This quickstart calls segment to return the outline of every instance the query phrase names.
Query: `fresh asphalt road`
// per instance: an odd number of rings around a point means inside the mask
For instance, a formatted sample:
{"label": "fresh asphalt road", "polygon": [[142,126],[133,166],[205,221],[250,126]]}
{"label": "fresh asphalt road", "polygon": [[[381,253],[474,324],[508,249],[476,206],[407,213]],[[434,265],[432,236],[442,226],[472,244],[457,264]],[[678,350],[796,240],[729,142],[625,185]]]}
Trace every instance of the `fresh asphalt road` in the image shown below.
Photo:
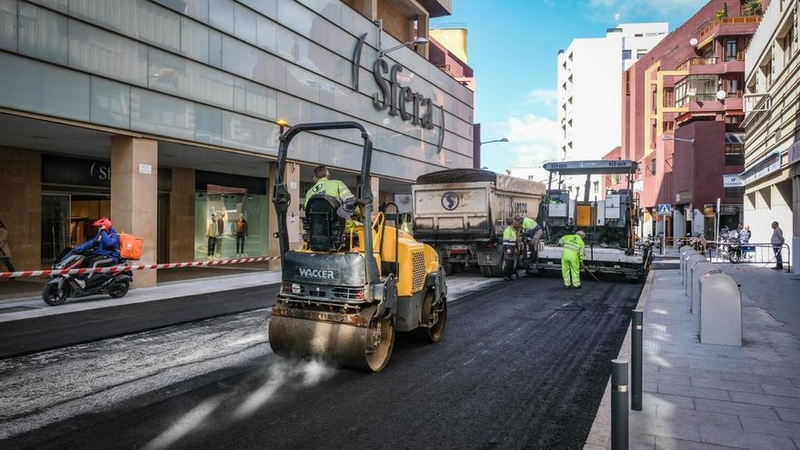
{"label": "fresh asphalt road", "polygon": [[[0,413],[3,424],[0,448],[164,449],[171,448],[422,448],[582,448],[607,382],[611,359],[616,356],[642,285],[626,283],[584,283],[583,290],[564,290],[556,278],[522,278],[513,282],[492,282],[450,303],[448,327],[440,344],[424,344],[406,335],[399,335],[392,359],[384,371],[373,374],[284,360],[271,353],[267,340],[267,309],[209,319],[0,361],[0,390],[4,407]],[[481,278],[465,279],[465,285],[478,286]]]}

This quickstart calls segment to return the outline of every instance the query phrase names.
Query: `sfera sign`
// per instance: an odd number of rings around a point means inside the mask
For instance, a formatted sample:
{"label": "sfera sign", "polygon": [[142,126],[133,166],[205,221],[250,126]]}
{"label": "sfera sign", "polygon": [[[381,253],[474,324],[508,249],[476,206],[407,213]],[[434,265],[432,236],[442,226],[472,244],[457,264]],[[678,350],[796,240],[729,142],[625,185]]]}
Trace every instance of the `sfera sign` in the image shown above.
{"label": "sfera sign", "polygon": [[379,58],[373,64],[373,77],[380,91],[373,94],[372,98],[374,107],[380,111],[389,109],[388,114],[395,116],[399,115],[403,121],[411,120],[412,124],[421,126],[427,129],[434,129],[433,114],[434,106],[431,99],[418,92],[414,92],[410,87],[401,85],[398,80],[398,73],[403,71],[404,67],[400,64],[395,63],[390,68],[386,60]]}
{"label": "sfera sign", "polygon": [[[388,109],[388,113],[393,116],[400,116],[403,121],[409,121],[425,129],[431,130],[435,128],[434,119],[434,111],[438,111],[438,126],[440,130],[436,144],[437,153],[441,153],[444,144],[445,124],[446,117],[444,107],[433,103],[432,99],[425,96],[421,93],[413,91],[410,87],[402,85],[399,81],[398,73],[402,72],[405,68],[400,64],[395,63],[390,67],[385,59],[379,57],[372,63],[372,74],[379,90],[372,95],[373,106],[380,112]],[[352,89],[360,93],[359,75],[362,68],[360,64],[361,56],[367,33],[363,33],[358,39],[354,49],[352,63]]]}

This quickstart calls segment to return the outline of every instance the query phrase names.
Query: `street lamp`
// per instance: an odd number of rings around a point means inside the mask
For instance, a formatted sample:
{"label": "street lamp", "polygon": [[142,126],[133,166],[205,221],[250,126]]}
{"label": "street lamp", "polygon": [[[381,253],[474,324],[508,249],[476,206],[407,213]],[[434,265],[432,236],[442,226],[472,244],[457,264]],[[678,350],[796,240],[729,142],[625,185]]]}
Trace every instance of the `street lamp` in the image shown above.
{"label": "street lamp", "polygon": [[481,142],[480,141],[480,145],[481,145],[498,142],[504,142],[502,143],[508,142],[508,139],[504,137],[500,139],[499,139]]}
{"label": "street lamp", "polygon": [[663,141],[668,141],[673,140],[671,141],[686,142],[691,144],[695,144],[695,139],[691,138],[692,139],[678,138],[673,136],[665,135],[661,137]]}
{"label": "street lamp", "polygon": [[410,45],[427,44],[429,43],[428,39],[422,37],[418,37],[412,41],[409,41],[399,45],[390,48],[385,50],[380,50],[378,57],[380,58],[388,53],[393,51]]}
{"label": "street lamp", "polygon": [[374,22],[378,27],[377,41],[378,57],[379,59],[388,53],[401,48],[411,45],[424,44],[428,44],[429,40],[424,37],[416,37],[413,41],[405,42],[399,45],[390,48],[385,50],[382,49],[382,44],[383,24],[382,19],[379,19]]}

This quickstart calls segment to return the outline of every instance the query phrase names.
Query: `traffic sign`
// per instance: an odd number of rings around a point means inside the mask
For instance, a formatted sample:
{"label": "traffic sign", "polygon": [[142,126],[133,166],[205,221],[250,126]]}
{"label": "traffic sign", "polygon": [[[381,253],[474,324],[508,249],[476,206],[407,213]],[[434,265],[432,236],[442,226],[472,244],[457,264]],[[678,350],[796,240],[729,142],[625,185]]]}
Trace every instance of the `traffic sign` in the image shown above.
{"label": "traffic sign", "polygon": [[673,211],[673,208],[671,204],[659,204],[657,210],[657,214],[661,216],[671,216]]}

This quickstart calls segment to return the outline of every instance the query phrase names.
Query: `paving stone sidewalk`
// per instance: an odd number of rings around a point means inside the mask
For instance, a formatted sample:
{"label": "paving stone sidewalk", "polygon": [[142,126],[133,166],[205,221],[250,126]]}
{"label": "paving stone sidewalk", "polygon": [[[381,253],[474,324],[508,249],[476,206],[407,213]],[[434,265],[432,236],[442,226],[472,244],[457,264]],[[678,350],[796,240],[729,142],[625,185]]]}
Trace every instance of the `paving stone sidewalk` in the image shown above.
{"label": "paving stone sidewalk", "polygon": [[[650,273],[637,308],[644,311],[642,411],[629,411],[629,449],[678,449],[682,450],[743,449],[800,450],[800,282],[787,272],[770,270],[763,265],[717,264],[718,268],[729,275],[740,285],[742,302],[742,347],[701,344],[699,337],[699,315],[691,313],[691,299],[686,294],[679,269],[655,270]],[[610,382],[584,449],[591,450],[610,449],[611,413]],[[630,361],[631,335],[630,328],[618,357]]]}

